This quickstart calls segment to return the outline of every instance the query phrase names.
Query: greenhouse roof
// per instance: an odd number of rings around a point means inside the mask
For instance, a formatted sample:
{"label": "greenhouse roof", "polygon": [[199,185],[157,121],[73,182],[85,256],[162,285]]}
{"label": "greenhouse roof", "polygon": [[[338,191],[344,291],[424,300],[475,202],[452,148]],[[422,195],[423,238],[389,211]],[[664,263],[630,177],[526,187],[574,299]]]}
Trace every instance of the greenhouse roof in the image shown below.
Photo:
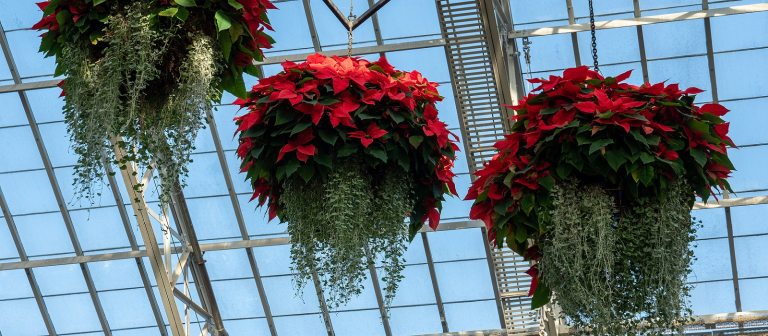
{"label": "greenhouse roof", "polygon": [[[42,15],[33,0],[0,0],[0,158],[0,335],[172,335],[165,300],[206,310],[208,296],[214,297],[228,335],[419,335],[469,331],[539,333],[535,313],[527,310],[527,280],[519,260],[488,248],[482,223],[468,219],[471,202],[455,196],[444,205],[440,230],[418,234],[409,248],[404,280],[388,314],[382,312],[381,292],[376,287],[381,269],[371,270],[377,278],[355,301],[332,311],[320,304],[322,296],[312,285],[296,295],[290,272],[289,242],[285,224],[267,220],[266,212],[249,201],[252,191],[239,172],[233,121],[240,107],[229,104],[218,106],[208,126],[198,137],[183,202],[177,203],[166,229],[154,221],[157,256],[146,246],[121,174],[108,179],[96,204],[78,200],[71,183],[76,156],[70,148],[53,60],[37,52],[40,32],[29,29]],[[697,101],[718,101],[730,109],[731,135],[740,148],[730,154],[737,169],[730,181],[736,194],[720,195],[721,203],[699,204],[693,215],[704,222],[695,245],[696,260],[689,281],[694,285],[691,300],[695,315],[768,310],[768,222],[764,217],[768,212],[768,134],[760,122],[768,122],[762,103],[768,102],[768,85],[763,78],[768,71],[768,3],[745,0],[694,1],[614,0],[595,2],[598,50],[603,74],[616,74],[634,68],[630,83],[669,81],[705,89]],[[532,87],[523,79],[547,76],[579,64],[591,64],[587,0],[391,0],[354,31],[353,53],[371,59],[384,55],[397,69],[418,70],[439,84],[444,100],[438,104],[440,116],[462,139],[462,151],[456,165],[458,191],[464,196],[474,171],[488,156],[490,145],[504,133],[499,104],[513,102]],[[277,42],[262,65],[265,75],[278,73],[283,60],[300,60],[315,52],[346,54],[347,32],[322,0],[276,0],[277,10],[269,13]],[[180,222],[193,225],[210,279],[210,294],[198,275],[178,278],[175,288],[197,304],[164,298],[152,266],[169,255],[173,265],[184,264],[186,234],[175,238],[166,233]],[[488,86],[482,96],[497,103],[485,113],[465,86],[468,67],[488,69],[481,84]],[[206,316],[194,308],[177,315],[190,318],[191,333],[199,334],[205,327]],[[477,61],[463,61],[461,54],[474,43],[482,46]],[[353,0],[358,16],[377,1]],[[467,15],[470,28],[459,37],[460,15]],[[147,192],[147,202],[157,213],[157,195]],[[512,283],[499,278],[504,274],[520,278]],[[334,1],[343,10],[349,6],[348,0]]]}

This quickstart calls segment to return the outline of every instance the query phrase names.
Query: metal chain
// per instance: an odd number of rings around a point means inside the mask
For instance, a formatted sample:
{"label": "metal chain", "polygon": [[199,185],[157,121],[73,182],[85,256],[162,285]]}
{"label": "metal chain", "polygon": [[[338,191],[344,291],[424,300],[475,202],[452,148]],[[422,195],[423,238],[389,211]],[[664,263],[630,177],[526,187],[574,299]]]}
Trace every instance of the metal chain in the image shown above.
{"label": "metal chain", "polygon": [[[528,37],[523,37],[522,42],[524,56],[525,62],[527,66],[527,74],[529,79],[533,78],[532,77],[531,62],[531,49],[530,45],[532,44]],[[525,83],[526,86],[529,83]],[[530,88],[533,89],[533,87]]]}
{"label": "metal chain", "polygon": [[356,17],[353,12],[354,8],[354,0],[350,0],[350,10],[347,23],[348,25],[348,41],[347,56],[350,57],[352,56],[353,40],[353,29],[354,21]]}
{"label": "metal chain", "polygon": [[599,72],[598,55],[597,48],[596,33],[595,18],[593,6],[593,0],[588,0],[589,10],[590,21],[591,37],[592,54],[594,65],[594,70]]}

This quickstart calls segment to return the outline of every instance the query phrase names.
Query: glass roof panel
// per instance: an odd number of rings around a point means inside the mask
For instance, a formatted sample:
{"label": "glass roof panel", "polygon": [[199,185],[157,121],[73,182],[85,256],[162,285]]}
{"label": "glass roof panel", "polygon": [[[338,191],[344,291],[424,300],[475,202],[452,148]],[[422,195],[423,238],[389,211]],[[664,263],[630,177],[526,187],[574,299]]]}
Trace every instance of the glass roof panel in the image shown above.
{"label": "glass roof panel", "polygon": [[448,325],[451,330],[494,330],[500,328],[496,304],[494,299],[489,300],[455,303],[446,303],[445,308]]}
{"label": "glass roof panel", "polygon": [[[0,104],[3,108],[0,114],[0,129],[8,127],[28,124],[21,104],[21,101],[18,94],[14,93],[0,93]],[[5,62],[0,62],[1,66]]]}
{"label": "glass roof panel", "polygon": [[[24,244],[25,251],[31,259],[45,258],[45,256],[50,255],[74,253],[73,246],[60,213],[57,212],[45,213],[17,216],[13,216],[21,239]],[[55,281],[55,277],[50,280]]]}
{"label": "glass roof panel", "polygon": [[310,52],[313,46],[308,24],[305,17],[303,5],[301,1],[286,1],[275,4],[280,9],[270,12],[269,19],[274,31],[269,33],[277,42],[273,45],[273,49],[267,52],[268,56],[290,53]]}
{"label": "glass roof panel", "polygon": [[733,224],[734,236],[747,235],[768,234],[768,219],[764,216],[768,211],[768,205],[754,205],[756,206],[742,207],[736,207],[731,209],[731,213]]}
{"label": "glass roof panel", "polygon": [[212,285],[217,298],[223,319],[231,319],[229,320],[248,318],[261,317],[265,316],[261,300],[258,293],[256,285],[252,277],[245,277],[247,278],[213,281]]}
{"label": "glass roof panel", "polygon": [[33,296],[31,288],[28,283],[26,273],[22,270],[12,270],[8,271],[0,272],[0,301],[6,301],[24,298],[28,298]]}
{"label": "glass roof panel", "polygon": [[[760,112],[768,89],[760,76],[768,70],[764,13],[711,18],[718,94],[733,112],[728,116],[734,140],[744,148],[730,153],[738,169],[731,181],[739,196],[764,196],[768,185],[764,176],[767,138],[759,127],[765,119]],[[27,253],[35,260],[74,255],[72,244],[17,92],[0,94],[0,183]],[[131,250],[123,222],[108,185],[97,203],[77,202],[71,185],[74,160],[62,120],[60,90],[54,87],[26,91],[57,179],[81,246],[87,256]],[[450,331],[500,328],[480,229],[471,229],[429,233],[430,247]],[[241,235],[210,128],[200,132],[185,193],[192,221],[202,243],[239,241]],[[697,101],[712,100],[703,21],[692,20],[643,26],[651,82],[667,80],[707,90]],[[230,335],[270,334],[267,321],[245,249],[205,252],[214,292]],[[102,305],[114,335],[154,335],[159,333],[135,258],[90,263],[89,268]],[[289,245],[253,248],[279,335],[326,335],[325,327],[312,283],[296,298],[290,273]],[[699,233],[696,251],[698,257],[690,281],[696,282],[692,300],[695,314],[730,312],[736,310],[724,209],[694,210],[705,226]],[[58,333],[103,334],[79,264],[33,268]],[[414,335],[441,332],[440,319],[421,235],[417,235],[406,256],[408,264],[389,318],[394,335]],[[731,208],[743,310],[766,310],[768,271],[762,263],[768,228],[763,220],[768,211],[766,205]],[[32,1],[0,0],[0,19],[24,83],[50,79],[54,61],[37,53],[39,33],[28,29],[40,16]],[[248,233],[253,238],[283,236],[287,225],[267,221],[265,211],[249,201],[251,190],[239,172],[232,118],[239,113],[236,106],[222,104],[214,114],[223,151]],[[48,334],[23,269],[0,272],[0,332],[10,335],[37,335]],[[384,7],[378,15],[380,32],[386,44],[441,38],[435,2],[396,0]],[[402,70],[419,70],[430,80],[439,82],[444,101],[439,103],[440,117],[459,135],[459,120],[444,48],[439,47],[387,52],[390,63]],[[280,9],[270,15],[277,44],[267,54],[277,61],[279,56],[312,52],[314,48],[302,0],[275,1]],[[636,27],[597,31],[602,72],[611,76],[634,68],[630,83],[643,82]],[[330,313],[336,335],[357,335],[363,325],[367,335],[385,335],[375,294],[369,284],[362,296]],[[531,38],[531,75],[522,59],[525,77],[557,74],[576,63],[570,33]],[[534,2],[510,1],[516,29],[567,25],[566,0],[544,0]],[[345,49],[347,32],[320,0],[309,0],[322,50]],[[701,9],[699,0],[641,0],[644,16]],[[631,0],[595,2],[598,20],[633,17]],[[452,197],[444,204],[443,221],[466,220],[472,202]],[[0,231],[0,263],[19,259],[4,219]],[[355,47],[376,45],[375,26],[370,19],[354,32]],[[465,153],[461,153],[455,168],[457,188],[462,195],[471,183]],[[588,31],[577,33],[581,63],[591,64]],[[586,0],[573,0],[577,24],[587,22]],[[133,235],[141,246],[142,242],[130,203],[126,207]],[[10,72],[3,58],[0,62],[0,86],[9,84]],[[757,1],[713,1],[712,8],[753,3]],[[353,0],[357,16],[368,8],[368,0]],[[281,71],[277,63],[263,66],[267,76]],[[123,202],[130,202],[119,174],[117,180]],[[142,258],[151,284],[155,284],[148,258]],[[349,0],[336,0],[341,11],[348,12]],[[162,230],[154,224],[154,234],[162,243]],[[156,201],[153,182],[146,197]],[[227,94],[221,102],[228,104],[235,98]],[[751,34],[737,34],[734,24]],[[378,278],[385,276],[383,269],[377,268]],[[24,318],[24,326],[12,322]],[[198,297],[193,283],[191,296]],[[248,77],[249,86],[257,79]]]}
{"label": "glass roof panel", "polygon": [[[331,316],[335,333],[338,336],[355,336],[360,334],[361,330],[361,326],[365,326],[365,331],[366,335],[377,336],[383,336],[385,333],[381,320],[381,316],[378,308],[374,310],[348,311],[335,313],[331,313]],[[315,330],[313,333],[318,335],[322,335],[322,331]]]}
{"label": "glass roof panel", "polygon": [[422,306],[392,308],[390,311],[391,318],[390,319],[391,328],[394,335],[418,335],[432,333],[441,330],[438,310],[436,305],[426,305]]}
{"label": "glass roof panel", "polygon": [[768,295],[768,279],[764,278],[758,279],[740,279],[739,281],[741,297],[742,297],[742,309],[746,311],[759,311],[768,309],[768,303],[765,299]]}
{"label": "glass roof panel", "polygon": [[[37,303],[34,298],[25,298],[27,299],[4,300],[0,300],[0,316],[4,316],[0,321],[0,330],[9,335],[44,335],[48,333],[38,307]],[[24,321],[24,323],[19,323],[19,321]]]}
{"label": "glass roof panel", "polygon": [[707,282],[694,284],[691,293],[691,298],[690,302],[694,314],[702,315],[723,313],[735,311],[735,298],[733,284],[732,280],[722,280],[724,281]]}
{"label": "glass roof panel", "polygon": [[[99,297],[106,316],[110,324],[110,329],[120,329],[142,327],[149,327],[157,325],[148,299],[144,287],[137,288],[99,292]],[[131,309],[124,309],[129,306]]]}
{"label": "glass roof panel", "polygon": [[76,294],[44,297],[52,321],[58,333],[64,334],[69,333],[96,332],[102,329],[94,306],[88,293]]}
{"label": "glass roof panel", "polygon": [[[19,71],[19,75],[27,82],[40,80],[41,78],[31,79],[31,77],[51,77],[54,71],[55,67],[54,59],[50,57],[46,58],[43,54],[38,52],[39,46],[39,32],[31,30],[19,30],[6,33],[16,65]],[[42,78],[43,79],[51,79],[49,78]]]}

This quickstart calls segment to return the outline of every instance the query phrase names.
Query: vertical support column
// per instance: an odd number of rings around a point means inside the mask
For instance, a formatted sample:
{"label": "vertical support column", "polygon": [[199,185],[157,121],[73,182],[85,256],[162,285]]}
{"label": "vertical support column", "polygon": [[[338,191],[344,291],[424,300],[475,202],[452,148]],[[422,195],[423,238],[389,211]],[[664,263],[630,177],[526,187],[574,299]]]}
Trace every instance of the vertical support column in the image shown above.
{"label": "vertical support column", "polygon": [[313,283],[315,288],[321,310],[322,315],[325,325],[328,336],[335,336],[335,334],[330,316],[329,310],[323,293],[322,286],[318,273],[313,270],[312,275]]}
{"label": "vertical support column", "polygon": [[[492,0],[479,0],[480,17],[484,32],[486,33],[485,39],[493,73],[497,96],[501,105],[513,105],[515,101],[512,96],[512,91],[509,86],[514,82],[509,80],[509,74],[507,70],[508,58],[505,45],[506,35],[501,33],[501,28],[497,19],[497,15],[494,4]],[[502,108],[501,113],[505,130],[509,130],[511,125],[509,117],[509,112],[506,108]]]}
{"label": "vertical support column", "polygon": [[191,248],[192,266],[193,275],[196,279],[196,288],[202,293],[201,298],[205,304],[204,308],[211,314],[215,331],[214,335],[223,336],[229,335],[225,330],[216,299],[211,283],[210,279],[194,228],[182,190],[180,188],[173,197],[173,202],[175,209],[175,218],[181,230],[181,234],[187,237],[187,242]]}
{"label": "vertical support column", "polygon": [[426,232],[422,231],[421,234],[426,259],[431,279],[439,315],[441,322],[442,330],[445,334],[450,331],[447,322],[445,310],[436,275],[436,272],[429,243],[428,236]]}
{"label": "vertical support column", "polygon": [[389,318],[386,305],[385,305],[375,264],[375,256],[370,255],[370,251],[366,251],[367,254],[369,271],[371,278],[375,294],[379,308],[380,314],[382,321],[382,325],[384,329],[386,336],[392,336],[391,327],[389,323]]}
{"label": "vertical support column", "polygon": [[[130,198],[135,217],[146,249],[148,258],[156,281],[163,307],[165,311],[168,324],[173,336],[186,336],[180,312],[176,303],[174,293],[174,286],[164,265],[163,254],[160,249],[152,227],[150,216],[143,201],[143,194],[136,188],[139,183],[137,179],[138,173],[132,164],[128,164],[125,169],[121,169],[120,172]],[[116,159],[121,160],[125,155],[124,149],[118,145],[117,139],[113,139],[113,145],[115,152]]]}
{"label": "vertical support column", "polygon": [[[741,312],[742,308],[737,260],[733,230],[733,225],[730,207],[725,207],[724,212],[725,212],[727,233],[731,266],[733,287],[735,298],[735,307],[737,312]],[[712,100],[715,104],[719,102],[719,97],[717,83],[711,27],[711,19],[707,17],[703,19],[705,30],[708,66],[711,88]],[[702,10],[709,10],[709,5],[708,0],[702,0]],[[722,198],[726,199],[730,198],[728,191],[724,189]]]}
{"label": "vertical support column", "polygon": [[[125,207],[124,202],[117,184],[118,183],[114,175],[114,173],[109,163],[105,160],[104,168],[107,173],[107,179],[118,209],[126,236],[133,251],[139,251],[139,247],[132,229],[128,213]],[[156,298],[142,257],[137,257],[135,260],[150,305],[161,336],[167,336],[167,332],[163,318]]]}
{"label": "vertical support column", "polygon": [[[639,47],[641,65],[643,78],[643,82],[649,82],[649,77],[647,60],[646,51],[644,40],[644,34],[642,26],[636,26],[637,36]],[[634,12],[634,17],[638,19],[641,15],[640,0],[633,0]]]}
{"label": "vertical support column", "polygon": [[503,303],[496,273],[496,267],[492,250],[493,248],[488,240],[488,232],[486,228],[482,226],[481,233],[483,241],[490,274],[491,281],[496,303],[497,303],[497,311],[502,329],[508,329],[513,326],[507,326],[504,308],[502,304]]}
{"label": "vertical support column", "polygon": [[[574,57],[575,62],[576,66],[581,66],[582,64],[580,56],[580,52],[578,38],[578,36],[576,32],[570,34],[572,42]],[[576,24],[575,17],[573,5],[573,0],[566,0],[566,3],[568,15],[568,20],[570,25]]]}

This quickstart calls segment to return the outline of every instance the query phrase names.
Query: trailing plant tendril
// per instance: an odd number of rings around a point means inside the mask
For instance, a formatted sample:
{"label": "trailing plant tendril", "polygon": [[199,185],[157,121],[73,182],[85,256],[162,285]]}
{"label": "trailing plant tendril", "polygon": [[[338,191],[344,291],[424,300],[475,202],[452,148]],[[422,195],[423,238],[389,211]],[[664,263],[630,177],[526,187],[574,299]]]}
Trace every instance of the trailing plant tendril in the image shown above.
{"label": "trailing plant tendril", "polygon": [[[558,184],[552,191],[552,235],[542,242],[541,270],[545,275],[541,281],[555,293],[553,300],[560,308],[563,316],[574,329],[575,334],[594,335],[625,335],[629,334],[663,335],[687,322],[692,312],[686,304],[690,287],[686,282],[692,256],[689,247],[695,237],[696,227],[690,217],[692,198],[685,183],[676,182],[664,197],[641,205],[621,209],[614,205],[613,197],[598,187],[571,182]],[[621,216],[613,215],[623,211]]]}
{"label": "trailing plant tendril", "polygon": [[[253,61],[263,59],[261,48],[270,48],[273,41],[263,30],[271,30],[265,11],[276,8],[269,0],[251,1],[190,1],[182,2],[162,0],[144,1],[109,0],[51,0],[37,3],[44,16],[33,28],[43,31],[40,51],[57,58],[55,75],[67,76],[60,84],[64,98],[64,116],[74,153],[78,156],[73,182],[77,195],[94,203],[99,195],[106,172],[103,164],[113,164],[122,169],[135,164],[137,174],[153,168],[160,202],[167,205],[171,200],[171,195],[184,186],[197,132],[205,126],[204,117],[213,110],[213,101],[219,101],[224,90],[244,97],[243,72],[254,75],[258,73]],[[140,183],[133,187],[138,191],[144,191],[146,187]],[[115,152],[116,146],[125,154],[118,157]]]}
{"label": "trailing plant tendril", "polygon": [[377,257],[382,257],[386,275],[383,279],[386,284],[384,292],[387,304],[391,303],[404,267],[403,255],[407,246],[408,226],[403,219],[407,211],[412,208],[413,199],[410,182],[398,168],[385,172],[378,181],[373,179],[358,160],[347,160],[338,164],[325,182],[315,181],[308,183],[296,178],[286,180],[281,200],[291,239],[292,266],[298,291],[302,291],[307,281],[311,281],[311,273],[317,272],[322,284],[327,303],[333,308],[341,306],[362,292],[365,281],[369,275],[367,266]]}

